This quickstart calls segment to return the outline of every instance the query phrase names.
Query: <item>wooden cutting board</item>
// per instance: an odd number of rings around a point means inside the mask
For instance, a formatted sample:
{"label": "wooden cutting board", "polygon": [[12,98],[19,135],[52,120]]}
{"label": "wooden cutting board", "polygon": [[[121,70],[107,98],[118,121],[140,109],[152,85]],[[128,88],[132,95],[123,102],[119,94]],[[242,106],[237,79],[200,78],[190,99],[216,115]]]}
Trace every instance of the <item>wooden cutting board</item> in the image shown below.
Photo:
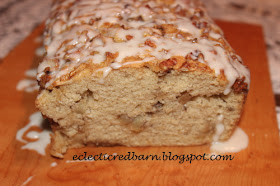
{"label": "wooden cutting board", "polygon": [[[19,81],[24,78],[24,71],[36,67],[37,63],[34,59],[34,52],[38,44],[33,40],[42,33],[43,26],[39,27],[26,39],[13,50],[0,64],[0,83],[1,89],[0,96],[1,100],[0,109],[0,163],[0,185],[20,185],[33,175],[28,185],[95,185],[99,184],[106,185],[136,185],[181,185],[185,184],[200,185],[275,185],[280,185],[280,155],[279,134],[276,121],[275,106],[268,69],[266,51],[261,27],[253,25],[217,21],[224,31],[229,42],[249,67],[251,71],[252,81],[250,90],[243,115],[239,126],[249,135],[249,145],[247,149],[237,153],[227,153],[234,156],[233,161],[198,161],[179,163],[179,161],[123,161],[105,161],[75,162],[67,163],[75,154],[79,155],[85,153],[93,155],[103,153],[125,155],[129,152],[134,152],[139,155],[160,155],[164,152],[176,155],[209,153],[209,145],[193,147],[146,147],[140,148],[118,147],[94,147],[69,150],[63,160],[54,158],[49,155],[47,146],[47,155],[41,156],[34,151],[24,150],[20,148],[23,144],[15,140],[16,132],[28,123],[29,116],[36,111],[34,104],[36,93],[27,93],[16,91],[16,86]],[[51,162],[57,162],[58,166],[50,167]]]}

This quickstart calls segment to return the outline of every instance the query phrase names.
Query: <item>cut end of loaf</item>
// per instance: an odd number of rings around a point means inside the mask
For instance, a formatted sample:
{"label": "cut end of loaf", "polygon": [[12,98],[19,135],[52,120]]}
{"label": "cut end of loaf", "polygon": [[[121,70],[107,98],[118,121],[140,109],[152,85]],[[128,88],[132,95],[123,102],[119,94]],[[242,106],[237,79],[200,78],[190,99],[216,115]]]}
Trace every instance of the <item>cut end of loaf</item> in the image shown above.
{"label": "cut end of loaf", "polygon": [[225,140],[230,136],[239,119],[246,94],[242,92],[238,92],[233,91],[227,95],[223,94],[226,84],[221,81],[212,73],[205,73],[197,71],[193,72],[180,72],[172,70],[165,74],[157,73],[148,68],[145,67],[141,68],[125,68],[117,70],[113,70],[104,80],[103,84],[100,84],[100,79],[94,76],[85,76],[75,83],[58,87],[51,90],[42,90],[36,101],[36,105],[46,117],[51,118],[54,135],[52,138],[51,155],[62,158],[68,148],[74,148],[89,145],[101,145],[105,146],[112,145],[137,146],[176,146],[199,145],[212,142],[216,129],[217,123],[221,123],[218,116],[223,115],[223,119],[222,123],[225,129],[218,139]]}

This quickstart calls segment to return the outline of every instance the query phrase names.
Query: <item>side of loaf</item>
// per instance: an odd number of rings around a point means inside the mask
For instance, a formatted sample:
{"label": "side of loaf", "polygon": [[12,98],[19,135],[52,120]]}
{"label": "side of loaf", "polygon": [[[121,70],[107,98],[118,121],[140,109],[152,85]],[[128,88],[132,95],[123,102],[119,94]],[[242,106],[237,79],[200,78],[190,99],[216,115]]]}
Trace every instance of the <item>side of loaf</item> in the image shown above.
{"label": "side of loaf", "polygon": [[54,134],[52,137],[51,152],[53,156],[62,158],[67,149],[91,145],[160,146],[176,146],[199,145],[209,143],[214,140],[217,124],[222,124],[224,129],[218,140],[225,140],[229,138],[239,120],[249,87],[250,75],[248,70],[243,64],[241,59],[230,46],[225,39],[221,30],[209,17],[201,4],[197,1],[165,0],[146,1],[110,0],[91,0],[77,1],[65,0],[54,2],[50,17],[46,23],[44,44],[46,49],[46,54],[38,69],[38,79],[41,89],[36,101],[37,108],[50,120]]}

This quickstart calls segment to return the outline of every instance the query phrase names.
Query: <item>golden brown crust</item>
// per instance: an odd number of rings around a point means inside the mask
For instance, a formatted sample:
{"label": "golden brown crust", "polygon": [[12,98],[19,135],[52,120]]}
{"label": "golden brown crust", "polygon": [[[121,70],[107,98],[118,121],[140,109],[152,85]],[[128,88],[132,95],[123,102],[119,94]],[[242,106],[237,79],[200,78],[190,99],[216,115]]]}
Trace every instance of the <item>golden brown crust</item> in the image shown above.
{"label": "golden brown crust", "polygon": [[[183,57],[178,56],[171,58],[158,63],[159,65],[155,67],[154,62],[148,62],[140,64],[132,64],[121,67],[124,68],[140,68],[144,66],[148,67],[155,72],[161,73],[166,72],[171,70],[175,70],[180,71],[184,73],[196,71],[198,72],[209,73],[214,75],[214,71],[210,67],[205,64],[192,60],[183,60]],[[86,63],[79,66],[72,71],[68,74],[64,75],[55,81],[48,89],[52,89],[54,87],[64,84],[68,84],[75,76],[79,74],[79,78],[84,77],[87,73],[82,71],[86,70],[91,73],[97,70],[96,66]],[[243,93],[248,94],[248,84],[244,82],[246,77],[240,78],[242,79],[237,79],[232,87],[236,93]],[[40,88],[43,89],[46,83],[49,81],[50,77],[46,73],[39,82]],[[219,76],[217,77],[222,86],[228,82],[226,77],[223,71],[221,71]],[[107,54],[106,63],[111,63],[114,58],[118,55],[117,53],[113,54],[109,52]],[[44,70],[47,72],[48,68]],[[74,79],[78,79],[78,75],[77,77]]]}
{"label": "golden brown crust", "polygon": [[[214,74],[212,75],[215,76],[215,73],[210,67],[203,63],[190,59],[187,57],[177,56],[175,56],[171,58],[160,62],[149,61],[144,63],[133,63],[121,66],[123,67],[121,68],[141,68],[145,66],[150,68],[153,71],[159,73],[168,72],[166,71],[175,70],[184,73],[196,71],[198,72]],[[101,68],[89,63],[85,63],[81,64],[69,73],[65,75],[64,75],[55,81],[52,86],[51,86],[47,89],[52,89],[52,87],[55,87],[59,85],[71,83],[66,81],[74,80],[73,79],[73,77],[79,74],[81,78],[85,76],[81,74],[88,74],[83,72],[83,70],[86,70],[91,72],[92,73],[97,70],[103,68],[107,66],[106,63],[112,63],[112,60],[118,55],[117,53],[113,54],[109,52],[107,53],[106,54],[106,60]],[[40,87],[43,88],[50,78],[47,74],[42,77],[42,78],[40,82]],[[218,78],[221,82],[221,84],[226,84],[224,83],[228,81],[227,80],[223,72],[222,71],[218,77]],[[136,60],[137,59],[127,58],[126,61],[128,62],[132,60]],[[157,64],[159,65],[154,65]],[[48,70],[47,68],[46,71]],[[77,79],[79,78],[74,78]]]}

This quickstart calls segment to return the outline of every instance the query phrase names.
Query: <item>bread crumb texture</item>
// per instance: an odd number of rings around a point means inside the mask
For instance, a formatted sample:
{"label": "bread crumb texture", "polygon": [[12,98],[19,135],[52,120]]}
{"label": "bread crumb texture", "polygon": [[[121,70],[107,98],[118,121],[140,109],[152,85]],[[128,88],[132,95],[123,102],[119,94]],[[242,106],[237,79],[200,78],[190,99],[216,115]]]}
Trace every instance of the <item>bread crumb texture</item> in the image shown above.
{"label": "bread crumb texture", "polygon": [[227,95],[223,94],[226,84],[221,81],[212,73],[198,72],[180,72],[172,70],[164,74],[157,73],[146,67],[142,68],[124,68],[117,70],[113,70],[104,80],[103,84],[99,83],[100,79],[95,76],[85,76],[72,84],[60,86],[51,90],[42,89],[36,101],[36,105],[41,111],[44,116],[50,118],[54,132],[52,139],[51,154],[57,157],[62,157],[68,148],[82,147],[86,145],[96,145],[109,146],[114,145],[137,146],[181,146],[207,144],[211,142],[216,129],[214,128],[218,122],[218,116],[223,115],[223,124],[225,129],[220,137],[220,141],[228,139],[239,120],[246,94],[242,93],[237,93],[233,91]]}

